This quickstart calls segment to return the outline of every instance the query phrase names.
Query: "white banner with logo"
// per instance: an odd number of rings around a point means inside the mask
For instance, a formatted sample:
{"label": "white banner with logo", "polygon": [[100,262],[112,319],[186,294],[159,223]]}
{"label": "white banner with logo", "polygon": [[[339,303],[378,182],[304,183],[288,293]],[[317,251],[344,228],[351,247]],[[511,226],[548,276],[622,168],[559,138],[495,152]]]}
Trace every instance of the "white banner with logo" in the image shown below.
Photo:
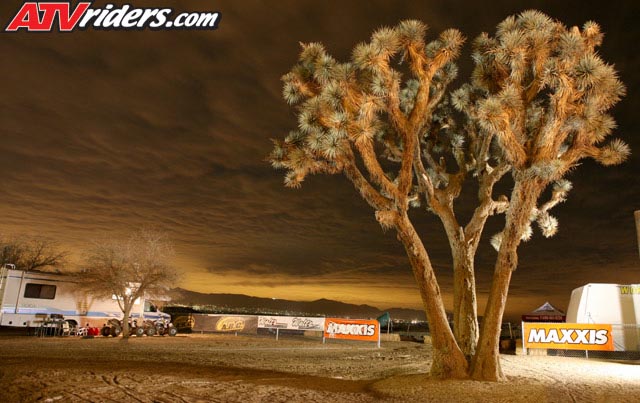
{"label": "white banner with logo", "polygon": [[324,328],[325,318],[317,317],[280,316],[258,316],[258,328],[265,328],[284,329],[293,330],[315,330],[322,331]]}

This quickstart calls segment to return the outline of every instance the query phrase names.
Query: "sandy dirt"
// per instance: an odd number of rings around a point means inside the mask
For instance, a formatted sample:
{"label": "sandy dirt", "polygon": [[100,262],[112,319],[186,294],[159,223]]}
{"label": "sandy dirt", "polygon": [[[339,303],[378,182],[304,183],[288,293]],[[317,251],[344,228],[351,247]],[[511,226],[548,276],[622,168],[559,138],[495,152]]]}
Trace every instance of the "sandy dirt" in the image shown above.
{"label": "sandy dirt", "polygon": [[509,382],[496,383],[465,381],[436,381],[428,377],[431,353],[430,345],[407,342],[387,342],[379,349],[368,343],[329,342],[325,346],[317,338],[285,338],[278,341],[263,337],[216,335],[180,335],[176,337],[144,337],[127,340],[97,337],[93,339],[73,338],[0,337],[0,401],[5,402],[339,402],[477,402],[630,402],[640,400],[640,361],[611,362],[593,359],[539,356],[502,356],[503,369],[509,377]]}

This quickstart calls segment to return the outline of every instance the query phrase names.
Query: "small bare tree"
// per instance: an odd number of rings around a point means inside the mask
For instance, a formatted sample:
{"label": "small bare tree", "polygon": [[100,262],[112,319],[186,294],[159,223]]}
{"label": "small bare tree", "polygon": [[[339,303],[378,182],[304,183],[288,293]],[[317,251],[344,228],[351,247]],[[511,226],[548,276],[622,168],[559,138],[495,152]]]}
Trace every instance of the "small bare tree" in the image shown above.
{"label": "small bare tree", "polygon": [[78,276],[81,286],[86,292],[97,296],[110,298],[115,296],[123,313],[123,337],[128,337],[130,332],[128,320],[133,306],[137,299],[146,296],[158,296],[166,293],[175,283],[178,278],[178,272],[169,262],[173,255],[173,247],[165,234],[149,230],[141,230],[133,233],[126,239],[112,240],[96,242],[86,255],[85,264],[86,268]]}
{"label": "small bare tree", "polygon": [[0,266],[6,264],[13,264],[16,268],[27,271],[32,270],[49,267],[59,267],[65,264],[68,253],[65,251],[60,251],[56,243],[52,241],[40,238],[0,236]]}

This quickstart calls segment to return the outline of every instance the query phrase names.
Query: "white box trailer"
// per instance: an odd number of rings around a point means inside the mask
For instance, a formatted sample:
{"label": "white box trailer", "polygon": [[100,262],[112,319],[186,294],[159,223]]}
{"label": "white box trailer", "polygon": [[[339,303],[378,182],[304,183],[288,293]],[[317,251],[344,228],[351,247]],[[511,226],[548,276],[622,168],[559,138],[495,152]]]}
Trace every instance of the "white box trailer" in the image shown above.
{"label": "white box trailer", "polygon": [[[62,315],[66,320],[72,320],[81,326],[89,325],[96,327],[103,326],[110,318],[121,319],[123,315],[115,298],[97,298],[78,290],[77,282],[72,275],[38,271],[30,271],[18,270],[8,266],[3,266],[0,270],[0,326],[17,327],[37,327],[46,318],[54,314]],[[160,319],[170,320],[170,315],[159,311],[148,301],[142,298],[135,303],[131,313],[133,319],[155,320]]]}
{"label": "white box trailer", "polygon": [[567,323],[581,323],[612,324],[615,351],[640,351],[640,284],[623,285],[615,284],[603,284],[591,283],[573,290],[567,312],[566,319]]}

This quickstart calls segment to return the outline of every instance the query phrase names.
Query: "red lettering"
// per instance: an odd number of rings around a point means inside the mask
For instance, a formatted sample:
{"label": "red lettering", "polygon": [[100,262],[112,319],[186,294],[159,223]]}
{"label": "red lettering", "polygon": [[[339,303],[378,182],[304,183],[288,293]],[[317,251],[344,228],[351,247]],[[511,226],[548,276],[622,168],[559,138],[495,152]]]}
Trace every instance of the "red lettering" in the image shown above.
{"label": "red lettering", "polygon": [[41,11],[45,11],[45,19],[49,10],[53,19],[53,17],[57,11],[59,18],[59,28],[61,32],[69,32],[74,28],[91,3],[86,2],[84,3],[79,3],[73,13],[70,13],[70,3],[41,3],[39,6]]}
{"label": "red lettering", "polygon": [[[6,31],[16,31],[21,28],[25,28],[29,31],[51,31],[56,14],[58,15],[59,28],[61,32],[69,32],[76,26],[79,20],[92,3],[87,2],[79,3],[72,14],[70,11],[70,4],[65,2],[53,3],[41,3],[29,2],[24,4],[6,28]],[[40,19],[39,11],[43,13],[42,21]]]}
{"label": "red lettering", "polygon": [[27,28],[27,30],[42,30],[42,24],[40,23],[37,5],[38,3],[28,2],[23,4],[22,8],[18,12],[9,24],[6,29],[6,31],[16,31],[21,28]]}
{"label": "red lettering", "polygon": [[[60,3],[38,3],[39,10],[43,13],[43,17],[41,21],[40,28],[36,31],[51,31],[56,14],[58,12],[61,5]],[[68,3],[64,3],[67,5],[68,9]],[[34,29],[28,29],[31,31]]]}
{"label": "red lettering", "polygon": [[64,20],[60,13],[60,20],[59,24],[60,26],[60,30],[64,32],[70,31],[76,26],[80,19],[92,3],[87,2],[79,3],[75,10],[74,10],[73,14],[69,15],[69,3],[63,3],[67,5],[67,12]]}

